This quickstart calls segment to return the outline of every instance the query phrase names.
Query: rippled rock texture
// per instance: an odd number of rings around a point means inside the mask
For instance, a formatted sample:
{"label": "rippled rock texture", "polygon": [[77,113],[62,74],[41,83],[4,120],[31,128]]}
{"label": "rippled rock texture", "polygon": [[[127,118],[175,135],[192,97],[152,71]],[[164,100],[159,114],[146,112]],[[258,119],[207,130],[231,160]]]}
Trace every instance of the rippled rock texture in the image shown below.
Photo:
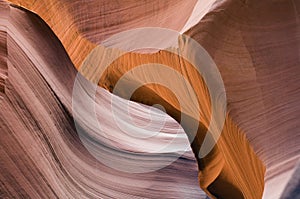
{"label": "rippled rock texture", "polygon": [[[0,198],[229,198],[269,199],[280,198],[300,198],[299,193],[300,119],[300,2],[296,0],[239,1],[235,0],[182,1],[178,0],[155,1],[63,0],[0,0],[0,102],[1,110]],[[138,28],[140,37],[129,31]],[[159,33],[145,27],[159,27]],[[193,42],[202,47],[194,49]],[[210,149],[203,154],[202,147]],[[143,47],[139,49],[133,49],[138,44]],[[122,36],[117,33],[128,32]],[[218,76],[210,76],[211,72]]]}

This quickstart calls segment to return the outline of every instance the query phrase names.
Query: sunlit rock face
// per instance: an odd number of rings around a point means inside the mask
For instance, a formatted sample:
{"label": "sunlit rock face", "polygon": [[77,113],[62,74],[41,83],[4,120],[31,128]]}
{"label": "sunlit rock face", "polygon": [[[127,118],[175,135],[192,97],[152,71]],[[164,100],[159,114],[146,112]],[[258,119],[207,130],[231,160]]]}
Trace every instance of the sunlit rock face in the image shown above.
{"label": "sunlit rock face", "polygon": [[[300,2],[295,0],[279,1],[235,1],[231,0],[183,1],[120,1],[12,0],[8,1],[0,0],[0,119],[1,139],[0,160],[1,198],[208,198],[246,198],[253,199],[299,198],[300,116]],[[203,149],[210,149],[204,154]]]}

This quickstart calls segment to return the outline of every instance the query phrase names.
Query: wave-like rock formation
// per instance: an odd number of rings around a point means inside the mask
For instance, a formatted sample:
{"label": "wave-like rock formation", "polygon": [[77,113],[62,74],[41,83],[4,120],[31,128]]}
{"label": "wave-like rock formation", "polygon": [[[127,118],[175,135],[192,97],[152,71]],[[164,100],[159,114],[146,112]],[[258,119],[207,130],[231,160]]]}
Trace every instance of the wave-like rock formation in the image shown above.
{"label": "wave-like rock formation", "polygon": [[[71,109],[72,89],[76,74],[76,70],[57,38],[45,24],[36,16],[2,3],[1,8],[1,13],[7,13],[1,19],[1,24],[3,48],[1,55],[4,64],[2,97],[1,102],[1,165],[1,198],[118,198],[172,198],[176,197],[185,198],[198,198],[205,195],[200,191],[197,181],[197,165],[190,150],[171,164],[163,169],[144,174],[132,174],[112,168],[100,162],[86,150],[78,136],[73,122]],[[186,137],[179,125],[170,118],[157,111],[155,122],[159,123],[162,117],[166,119],[166,123],[161,131],[165,132],[151,142],[142,144],[136,146],[134,140],[127,139],[120,129],[116,128],[109,111],[112,95],[99,87],[99,107],[97,111],[102,124],[105,124],[106,134],[98,133],[94,149],[100,153],[102,157],[121,165],[134,164],[147,166],[169,161],[184,146],[189,146]],[[172,148],[165,150],[163,154],[153,152],[146,156],[137,153],[148,151],[150,146],[159,147],[159,139],[170,139],[168,135],[178,132],[179,136],[175,136],[176,141]],[[133,103],[133,110],[132,114],[147,119],[149,115],[149,108]],[[130,152],[118,151],[115,146],[116,144],[125,145],[121,148],[130,150]],[[108,145],[107,139],[113,139],[114,145]],[[119,105],[125,100],[117,99]],[[121,114],[122,110],[117,110]],[[111,137],[106,137],[112,133]]]}
{"label": "wave-like rock formation", "polygon": [[[297,165],[300,155],[299,119],[300,115],[300,2],[296,0],[276,1],[238,1],[234,0],[206,1],[120,1],[13,0],[7,1],[0,0],[0,48],[1,164],[1,198],[224,198],[299,198],[299,179]],[[147,42],[147,33],[151,36],[151,29],[141,29],[146,31],[143,38],[134,37],[133,33],[127,31],[127,37],[113,37],[118,33],[135,28],[151,27],[164,28],[183,33],[173,36],[171,31],[166,35],[163,28],[149,46]],[[135,43],[159,49],[133,49]],[[208,77],[214,65],[221,76]],[[202,146],[212,146],[211,150],[203,155]],[[194,42],[198,43],[203,48],[191,48]],[[163,109],[166,113],[150,106]]]}

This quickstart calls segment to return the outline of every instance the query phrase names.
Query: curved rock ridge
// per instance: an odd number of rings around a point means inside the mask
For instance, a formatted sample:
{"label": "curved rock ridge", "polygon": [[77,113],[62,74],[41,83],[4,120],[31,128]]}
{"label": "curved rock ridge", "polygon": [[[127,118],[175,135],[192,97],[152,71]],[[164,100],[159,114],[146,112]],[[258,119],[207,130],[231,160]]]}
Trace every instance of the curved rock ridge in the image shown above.
{"label": "curved rock ridge", "polygon": [[[182,29],[189,17],[197,1],[193,0],[182,1],[178,0],[157,1],[138,1],[132,0],[125,3],[121,3],[117,1],[87,1],[83,0],[71,1],[52,0],[50,1],[40,0],[36,1],[30,0],[14,0],[9,2],[38,14],[51,28],[61,41],[64,47],[68,53],[72,61],[77,68],[82,64],[82,62],[94,47],[106,38],[118,32],[138,27],[151,26],[167,28],[179,31]],[[181,13],[179,18],[177,13]]]}
{"label": "curved rock ridge", "polygon": [[[300,59],[299,16],[300,4],[297,0],[279,1],[208,1],[203,13],[197,13],[199,2],[191,1],[187,3],[168,1],[164,4],[128,2],[124,8],[116,2],[103,1],[103,7],[96,1],[90,1],[83,7],[83,1],[68,2],[57,0],[48,2],[11,0],[12,3],[34,12],[48,24],[51,30],[47,29],[41,19],[1,2],[0,41],[0,85],[1,103],[5,113],[1,117],[1,127],[7,134],[13,134],[15,138],[3,138],[4,149],[3,158],[12,167],[3,167],[7,175],[0,178],[7,182],[3,184],[4,196],[29,196],[75,197],[79,192],[83,197],[128,198],[132,196],[155,198],[206,197],[195,186],[195,163],[190,150],[167,167],[147,174],[130,174],[119,171],[139,164],[144,168],[157,168],[182,152],[189,139],[198,164],[198,175],[200,186],[210,198],[277,198],[300,197],[293,187],[297,183],[287,183],[298,177],[293,174],[300,155],[299,139]],[[177,47],[165,40],[164,46],[173,48],[162,50],[152,54],[127,52],[112,47],[116,43],[122,45],[127,41],[114,41],[105,47],[97,44],[115,33],[142,26],[156,26],[184,32],[205,48],[216,64],[224,82],[226,92],[227,106],[225,122],[221,135],[212,151],[203,158],[197,157],[205,136],[214,136],[216,132],[208,130],[212,115],[213,104],[206,83],[189,61],[169,51],[173,49],[186,53],[193,59],[197,59],[198,53],[186,51],[189,41],[180,36]],[[91,96],[94,88],[97,94],[94,99],[96,115],[103,125],[100,132],[85,115],[77,114],[72,107],[72,91],[76,73],[75,66],[90,82],[84,80],[79,84],[86,96]],[[170,89],[157,84],[144,85],[134,92],[130,99],[148,105],[160,104],[173,119],[160,112],[114,96],[91,83],[95,83],[126,99],[127,91],[149,80],[154,76],[159,76],[171,85],[175,85],[176,89]],[[107,68],[99,82],[91,77],[96,73],[91,70],[83,71],[81,67],[88,55],[96,49],[100,52],[94,66],[102,68],[101,61],[114,54],[123,54]],[[196,102],[191,98],[191,90],[171,76],[165,79],[163,70],[153,70],[156,65],[167,65],[179,73],[188,81],[197,97]],[[129,111],[136,124],[128,128],[138,137],[132,137],[122,131],[122,127],[115,125],[112,109],[117,109],[117,114],[124,124],[129,125],[125,103],[131,107]],[[126,88],[118,92],[114,92],[118,82],[128,72]],[[174,147],[166,148],[164,153],[158,154],[154,147],[164,146],[170,139]],[[149,120],[148,113],[154,116],[152,126],[145,130],[145,126]],[[38,173],[39,179],[29,177],[28,171]],[[22,140],[21,129],[26,129],[27,139]],[[47,52],[38,51],[42,45],[49,46]],[[139,72],[133,72],[142,65],[150,65]],[[22,68],[21,63],[28,63],[28,71]],[[36,165],[33,171],[26,169],[30,164]],[[195,123],[197,127],[196,136],[191,128]],[[74,116],[77,123],[77,130],[71,121]],[[158,136],[156,126],[163,125]],[[45,187],[49,191],[43,195],[41,187]],[[143,134],[152,138],[141,141]],[[45,157],[43,162],[38,164],[38,157]],[[188,109],[182,110],[180,99]],[[181,121],[183,115],[188,119],[186,123]],[[157,161],[150,166],[146,160]],[[110,163],[121,167],[112,169]],[[180,97],[174,95],[174,91],[180,92]],[[117,107],[111,105],[115,98]],[[42,36],[52,34],[51,39]],[[47,161],[51,163],[50,167],[44,165]],[[151,157],[142,153],[149,151]],[[28,143],[37,143],[28,148]],[[15,145],[20,146],[20,150],[14,149]],[[20,169],[19,173],[13,172],[16,168]],[[38,186],[40,180],[46,184]],[[98,184],[103,178],[106,183]],[[85,108],[85,101],[79,107]],[[18,166],[26,162],[24,167]],[[35,181],[33,186],[27,185]],[[66,65],[67,67],[52,67]],[[83,133],[78,132],[78,127]]]}
{"label": "curved rock ridge", "polygon": [[[152,78],[156,73],[160,74],[159,79],[164,78],[165,72],[161,68],[153,69],[157,63],[164,65],[171,63],[173,68],[179,72],[186,70],[185,76],[196,90],[198,98],[201,99],[199,102],[201,108],[194,106],[192,98],[186,97],[190,95],[189,91],[182,87],[180,80],[177,81],[176,76],[170,77],[166,85],[177,85],[171,91],[159,85],[144,85],[136,91],[131,97],[132,100],[144,103],[149,105],[160,104],[165,108],[167,113],[180,122],[188,136],[195,154],[198,156],[200,146],[201,146],[208,128],[211,109],[210,98],[205,84],[195,69],[187,62],[176,55],[165,51],[161,51],[158,53],[149,55],[132,53],[125,54],[111,64],[103,74],[105,74],[100,80],[99,85],[112,91],[123,75],[130,71],[129,81],[125,83],[125,87],[115,94],[124,97],[130,88],[135,86],[135,84],[142,85],[140,82],[146,82]],[[211,153],[207,157],[198,159],[199,171],[199,180],[201,187],[212,197],[228,197],[232,196],[238,198],[245,197],[261,197],[263,189],[263,185],[264,167],[250,148],[245,138],[228,116],[221,137],[217,145]],[[84,68],[82,72],[85,77],[92,77],[105,61],[100,58],[106,59],[109,55],[121,53],[117,50],[106,50],[105,48],[99,47],[96,51],[96,56],[92,56],[87,62],[87,65],[93,65],[95,69],[89,71]],[[193,137],[194,132],[190,127],[195,122],[200,124],[196,130],[197,134],[195,140]],[[243,183],[243,179],[247,179],[254,182],[256,186],[251,187]],[[131,70],[150,63],[153,65],[144,67],[142,72]],[[181,103],[186,105],[186,112],[182,111],[177,99],[181,99]],[[184,122],[180,121],[180,113],[187,115],[188,120]],[[225,184],[230,191],[225,192],[220,184]],[[201,120],[196,119],[197,114],[201,109]],[[178,94],[176,96],[172,95],[172,91]],[[240,156],[244,157],[241,161],[238,157]],[[240,174],[235,176],[234,172]],[[253,193],[255,189],[256,194]]]}
{"label": "curved rock ridge", "polygon": [[[146,173],[131,173],[118,170],[110,167],[103,162],[98,160],[86,149],[78,135],[73,121],[72,102],[72,90],[77,71],[57,38],[41,19],[35,15],[18,9],[1,2],[1,13],[5,13],[4,18],[1,17],[1,31],[6,34],[1,34],[1,42],[4,42],[1,58],[7,65],[7,71],[0,103],[1,109],[0,126],[2,134],[0,141],[1,145],[1,198],[160,198],[206,198],[205,194],[200,190],[197,180],[197,165],[190,148],[181,156],[164,168]],[[141,127],[146,124],[140,118],[148,120],[150,115],[157,115],[153,122],[157,124],[165,120],[158,138],[153,137],[151,142],[135,146],[134,138],[122,133],[111,118],[110,113],[112,94],[99,87],[96,98],[98,105],[96,111],[104,128],[103,132],[96,132],[89,128],[82,127],[85,131],[86,141],[94,141],[91,150],[99,151],[102,158],[108,157],[108,161],[117,162],[123,165],[130,165],[149,166],[149,164],[160,164],[167,161],[178,153],[179,147],[188,146],[188,141],[181,127],[173,119],[162,113],[132,102],[132,115],[141,126],[139,132],[143,132],[146,128]],[[175,139],[174,145],[161,153],[151,151],[149,146],[161,147],[162,139],[166,140]],[[121,105],[126,101],[116,97],[116,103]],[[117,114],[122,114],[122,110],[117,110]],[[114,141],[114,145],[109,144],[109,140]],[[149,115],[149,111],[155,113]]]}
{"label": "curved rock ridge", "polygon": [[251,1],[243,2],[227,1],[221,6],[217,8],[204,20],[186,33],[200,42],[213,58],[220,70],[226,89],[228,100],[228,108],[231,117],[246,135],[254,150],[266,166],[265,187],[264,198],[279,198],[285,186],[294,167],[299,159],[300,151],[298,143],[300,138],[298,127],[299,123],[299,111],[300,107],[298,102],[300,97],[299,84],[300,72],[299,68],[300,62],[299,13],[300,5],[299,1]]}
{"label": "curved rock ridge", "polygon": [[[149,55],[132,53],[125,54],[111,64],[103,74],[106,74],[99,80],[99,85],[122,97],[126,96],[122,90],[114,92],[114,88],[124,74],[130,71],[129,80],[124,86],[125,88],[136,87],[133,81],[137,81],[140,86],[143,82],[150,82],[152,77],[156,75],[152,73],[158,73],[160,78],[164,78],[166,73],[161,66],[154,70],[155,64],[170,65],[172,62],[172,68],[179,72],[182,72],[184,77],[188,80],[196,93],[198,99],[199,109],[195,105],[192,97],[190,93],[176,76],[169,77],[166,85],[176,85],[176,88],[168,89],[160,85],[154,84],[146,84],[141,87],[131,96],[131,100],[150,105],[156,104],[160,104],[165,108],[167,113],[180,123],[187,134],[191,143],[192,148],[197,158],[199,170],[199,180],[201,188],[207,192],[211,197],[229,198],[231,196],[238,198],[257,198],[262,197],[264,176],[264,167],[253,151],[245,138],[244,134],[235,124],[228,114],[221,135],[213,151],[203,158],[198,158],[199,150],[207,133],[212,116],[211,111],[211,103],[209,93],[204,81],[194,67],[187,61],[167,51],[161,51],[158,53]],[[191,127],[194,122],[200,122],[195,136]],[[150,66],[142,68],[142,72],[135,70],[138,66],[143,66],[150,63]],[[189,117],[187,121],[181,121],[181,114],[185,114]],[[254,184],[250,186],[243,180],[246,179]],[[89,77],[89,73],[83,73],[84,76]],[[199,119],[195,118],[199,110]],[[226,185],[230,191],[225,191]],[[175,97],[171,92],[176,93]],[[180,103],[176,100],[181,99]],[[186,111],[181,109],[184,107]],[[221,184],[225,184],[223,188]]]}

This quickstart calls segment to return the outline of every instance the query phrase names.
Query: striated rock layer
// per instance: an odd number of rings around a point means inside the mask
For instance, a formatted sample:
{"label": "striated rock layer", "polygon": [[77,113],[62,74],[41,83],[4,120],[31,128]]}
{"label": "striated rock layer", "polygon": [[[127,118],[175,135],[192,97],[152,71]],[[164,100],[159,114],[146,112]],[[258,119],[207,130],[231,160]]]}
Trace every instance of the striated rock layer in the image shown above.
{"label": "striated rock layer", "polygon": [[[209,1],[206,15],[197,13],[194,1],[137,2],[132,0],[124,4],[113,1],[77,1],[69,2],[61,0],[49,1],[11,0],[13,6],[1,1],[0,45],[0,64],[1,118],[2,143],[1,192],[4,197],[80,197],[129,198],[133,196],[151,198],[198,198],[205,195],[196,187],[195,180],[196,164],[190,150],[167,167],[144,174],[130,174],[119,170],[139,165],[143,168],[157,167],[178,155],[189,139],[198,164],[198,174],[200,186],[211,198],[274,198],[300,197],[294,187],[296,183],[289,179],[300,179],[293,173],[300,155],[299,140],[300,59],[299,16],[300,4],[297,0],[281,1],[236,1],[230,0],[218,2]],[[190,62],[165,49],[152,54],[146,53],[126,52],[110,65],[105,71],[99,82],[92,78],[96,71],[80,69],[87,56],[105,39],[118,32],[142,26],[156,26],[181,31],[195,40],[205,48],[216,64],[224,83],[227,100],[225,114],[225,122],[221,135],[212,151],[207,156],[199,158],[198,154],[205,136],[217,134],[213,131],[208,131],[214,105],[204,80],[192,66]],[[117,100],[117,114],[127,124],[124,105],[129,101],[118,98],[98,87],[96,98],[92,99],[98,119],[103,125],[104,130],[99,132],[85,115],[77,115],[72,108],[72,91],[76,73],[75,67],[89,80],[112,92],[123,75],[130,71],[125,89],[115,93],[122,97],[126,97],[126,91],[157,75],[175,87],[181,98],[177,100],[174,91],[157,84],[145,84],[131,95],[131,100],[148,105],[161,104],[172,118],[153,109],[155,127],[165,120],[159,136],[143,141],[122,134],[122,128],[116,126],[110,110],[112,98]],[[191,91],[175,78],[165,77],[162,70],[144,67],[141,73],[132,71],[140,65],[153,63],[170,66],[186,78],[196,94],[198,107],[193,102]],[[114,41],[104,46],[98,46],[100,57],[93,61],[97,69],[103,67],[103,60],[114,54],[120,54],[123,50],[114,47],[124,41]],[[167,42],[161,45],[186,53],[192,60],[200,56],[186,49],[190,41],[179,36],[177,46]],[[149,108],[130,101],[132,116],[141,124],[146,120]],[[172,138],[174,146],[167,149],[162,153],[152,152],[153,148],[162,146]],[[87,88],[83,93],[90,97],[93,84],[82,80],[82,86]],[[83,134],[78,134],[72,121],[73,116],[83,130]],[[113,169],[99,160],[106,160],[121,167]],[[145,129],[130,127],[130,131],[146,134]],[[195,140],[191,127],[195,122],[198,126]],[[182,100],[188,109],[183,110],[178,100]],[[182,114],[189,120],[185,123],[181,121]],[[36,16],[21,8],[28,9],[42,18]],[[147,133],[158,131],[149,128]],[[91,148],[86,149],[86,142]],[[46,27],[42,20],[51,28]]]}
{"label": "striated rock layer", "polygon": [[[3,93],[1,91],[1,133],[1,198],[134,198],[176,198],[206,198],[199,188],[197,181],[197,166],[191,150],[165,168],[147,173],[133,174],[114,169],[102,163],[89,153],[79,138],[74,125],[71,107],[72,91],[76,70],[57,38],[45,24],[37,16],[10,6],[2,1],[1,6],[1,13],[5,13],[5,18],[1,18],[1,30],[6,34],[1,34],[1,40],[5,44],[0,56],[6,65]],[[106,133],[115,132],[116,137],[122,131],[117,128],[108,112],[112,95],[99,87],[98,107],[97,112],[107,131],[102,133],[98,132],[97,137],[93,139],[95,143],[94,150],[101,152],[102,157],[109,157],[109,160],[125,165],[141,165],[148,166],[147,162],[158,165],[176,155],[178,146],[174,145],[174,150],[164,151],[164,154],[154,153],[146,156],[144,151],[150,150],[145,145],[143,149],[133,145],[130,149],[132,153],[118,150],[112,145],[108,145]],[[175,121],[161,113],[157,113],[157,122],[161,121],[161,116],[167,120],[161,138],[167,138],[175,132],[182,135],[174,138],[179,146],[187,144],[187,139],[183,131]],[[148,117],[149,108],[133,103],[135,118],[139,112],[144,113],[144,119]],[[124,144],[119,148],[127,149],[126,141],[119,137],[120,140],[114,139],[115,143]],[[154,146],[160,146],[159,137],[147,145]],[[93,135],[94,131],[87,131],[86,136]],[[117,99],[119,104],[123,103],[122,99]],[[120,115],[123,110],[119,110]]]}

